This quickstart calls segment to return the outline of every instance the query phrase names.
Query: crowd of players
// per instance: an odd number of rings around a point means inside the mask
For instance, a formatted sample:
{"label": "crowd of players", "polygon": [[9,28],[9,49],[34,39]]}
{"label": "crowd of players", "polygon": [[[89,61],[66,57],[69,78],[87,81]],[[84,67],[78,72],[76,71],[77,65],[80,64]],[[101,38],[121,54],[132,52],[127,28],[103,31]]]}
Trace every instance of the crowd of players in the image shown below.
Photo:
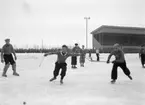
{"label": "crowd of players", "polygon": [[[59,74],[60,69],[61,70],[60,77],[61,75],[60,83],[63,84],[63,80],[66,74],[67,68],[67,63],[65,62],[67,58],[71,56],[71,65],[72,69],[76,69],[77,67],[77,56],[80,56],[79,62],[80,60],[80,66],[83,67],[84,67],[86,55],[86,53],[89,53],[90,62],[92,60],[91,53],[91,51],[87,52],[84,45],[80,48],[77,43],[76,43],[72,50],[70,51],[68,51],[68,47],[65,45],[62,46],[61,51],[55,52],[53,52],[45,53],[44,56],[45,57],[49,55],[55,54],[57,55],[57,59],[55,63],[55,67],[53,73],[53,78],[50,79],[50,81],[52,81],[56,79]],[[113,63],[113,65],[111,75],[111,83],[115,83],[117,79],[117,68],[120,67],[123,71],[125,75],[129,77],[130,80],[132,80],[131,73],[127,66],[125,58],[124,53],[121,46],[117,43],[113,45],[113,49],[111,53],[110,53],[106,62],[107,63]],[[3,77],[7,77],[6,73],[10,65],[12,65],[13,75],[15,76],[19,76],[19,75],[16,71],[16,63],[17,57],[14,49],[12,45],[11,43],[10,45],[10,39],[5,39],[5,43],[3,47],[2,46],[1,55],[1,62],[4,63],[5,61],[5,64],[2,75]],[[139,53],[139,56],[141,60],[142,67],[145,68],[144,63],[145,65],[145,45],[143,45],[142,44],[141,49]],[[100,61],[99,53],[99,49],[96,49],[96,57],[97,57],[96,61]],[[116,59],[114,61],[110,62],[110,59],[112,55],[114,55]]]}

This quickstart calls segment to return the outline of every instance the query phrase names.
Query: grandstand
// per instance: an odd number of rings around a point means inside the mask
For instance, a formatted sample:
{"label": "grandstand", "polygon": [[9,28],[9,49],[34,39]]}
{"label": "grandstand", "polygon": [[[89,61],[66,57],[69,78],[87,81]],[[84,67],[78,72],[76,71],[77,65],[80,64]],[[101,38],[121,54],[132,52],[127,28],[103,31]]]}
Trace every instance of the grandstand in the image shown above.
{"label": "grandstand", "polygon": [[91,32],[93,40],[93,48],[100,48],[104,50],[102,51],[108,52],[108,48],[110,52],[110,49],[114,43],[118,43],[121,44],[126,52],[138,52],[138,48],[139,49],[141,45],[145,43],[145,28],[135,27],[128,27],[114,26],[110,26],[104,25]]}

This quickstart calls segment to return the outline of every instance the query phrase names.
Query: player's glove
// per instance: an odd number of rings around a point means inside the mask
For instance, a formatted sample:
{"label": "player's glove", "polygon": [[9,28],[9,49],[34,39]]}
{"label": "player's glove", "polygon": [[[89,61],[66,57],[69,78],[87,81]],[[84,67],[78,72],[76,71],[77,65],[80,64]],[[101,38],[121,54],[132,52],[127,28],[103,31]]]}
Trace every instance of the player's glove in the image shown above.
{"label": "player's glove", "polygon": [[17,60],[17,57],[15,55],[15,60]]}
{"label": "player's glove", "polygon": [[1,62],[4,63],[4,59],[1,59]]}
{"label": "player's glove", "polygon": [[113,62],[112,60],[112,63],[116,63],[115,59]]}
{"label": "player's glove", "polygon": [[110,63],[109,59],[106,63]]}

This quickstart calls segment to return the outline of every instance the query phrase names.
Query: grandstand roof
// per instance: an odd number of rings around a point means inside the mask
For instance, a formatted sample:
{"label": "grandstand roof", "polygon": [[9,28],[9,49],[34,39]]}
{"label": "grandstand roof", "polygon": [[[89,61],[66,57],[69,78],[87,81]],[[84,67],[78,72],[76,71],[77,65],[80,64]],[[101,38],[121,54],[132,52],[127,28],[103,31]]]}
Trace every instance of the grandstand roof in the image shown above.
{"label": "grandstand roof", "polygon": [[107,33],[117,33],[130,34],[138,34],[145,35],[145,28],[137,27],[130,27],[118,26],[114,26],[102,25],[102,26],[98,28],[91,32],[91,34]]}

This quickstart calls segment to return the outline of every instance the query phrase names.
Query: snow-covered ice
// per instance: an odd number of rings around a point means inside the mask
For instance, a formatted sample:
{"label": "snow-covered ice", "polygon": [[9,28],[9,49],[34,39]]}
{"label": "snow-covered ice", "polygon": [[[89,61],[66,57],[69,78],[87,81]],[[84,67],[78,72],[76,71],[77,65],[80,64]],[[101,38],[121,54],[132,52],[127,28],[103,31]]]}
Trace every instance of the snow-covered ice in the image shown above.
{"label": "snow-covered ice", "polygon": [[[126,54],[127,65],[131,72],[133,80],[129,80],[127,76],[125,76],[120,68],[118,70],[118,79],[115,84],[111,84],[110,79],[112,64],[108,64],[101,62],[91,62],[87,60],[84,68],[79,68],[79,60],[78,63],[78,69],[71,69],[70,58],[67,59],[68,67],[67,74],[64,80],[64,85],[59,85],[59,81],[60,77],[58,77],[56,81],[51,83],[50,84],[49,79],[53,76],[52,73],[54,69],[54,64],[56,60],[56,56],[52,55],[45,58],[40,68],[39,65],[42,59],[42,54],[17,54],[18,58],[17,63],[17,71],[20,73],[20,77],[16,77],[12,76],[12,72],[11,67],[8,71],[8,78],[0,77],[0,105],[23,105],[23,102],[26,102],[26,105],[145,105],[145,70],[141,66],[138,54]],[[101,60],[106,61],[108,54],[101,54]],[[2,71],[4,64],[0,64],[0,74]],[[93,59],[96,59],[95,55],[93,55]]]}

